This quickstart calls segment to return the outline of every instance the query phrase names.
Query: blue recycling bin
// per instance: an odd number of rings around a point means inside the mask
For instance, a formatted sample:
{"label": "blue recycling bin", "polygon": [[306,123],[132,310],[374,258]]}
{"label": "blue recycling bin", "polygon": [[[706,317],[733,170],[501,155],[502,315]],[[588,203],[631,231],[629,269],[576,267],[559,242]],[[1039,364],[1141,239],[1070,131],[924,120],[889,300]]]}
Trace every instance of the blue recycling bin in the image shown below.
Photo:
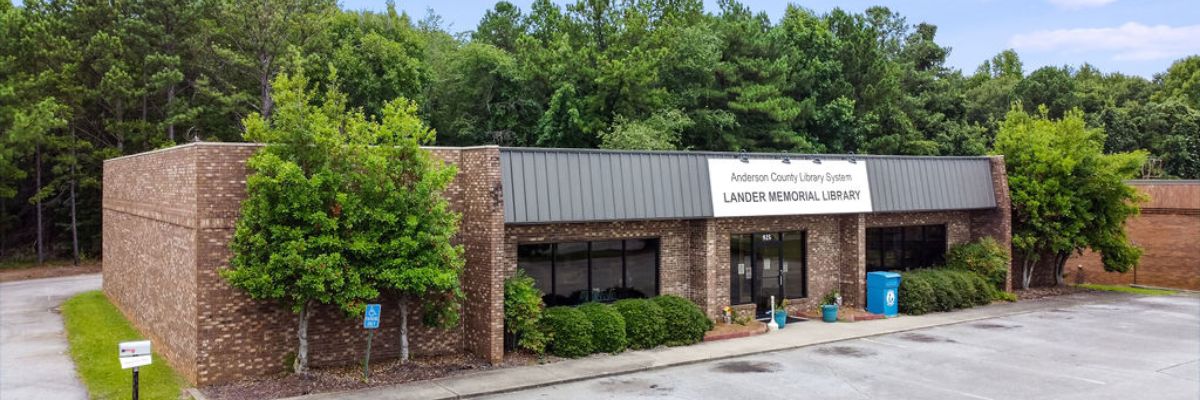
{"label": "blue recycling bin", "polygon": [[898,313],[898,292],[901,279],[899,273],[889,272],[872,272],[867,274],[866,287],[866,310],[871,313],[877,314],[881,314],[887,317],[895,317]]}

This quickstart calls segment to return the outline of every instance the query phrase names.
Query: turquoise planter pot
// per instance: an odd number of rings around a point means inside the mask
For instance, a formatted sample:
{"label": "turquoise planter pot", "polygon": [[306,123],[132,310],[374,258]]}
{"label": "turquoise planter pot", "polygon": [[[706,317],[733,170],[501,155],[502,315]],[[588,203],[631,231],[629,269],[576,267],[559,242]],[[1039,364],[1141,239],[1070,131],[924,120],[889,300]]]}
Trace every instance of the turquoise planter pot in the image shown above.
{"label": "turquoise planter pot", "polygon": [[838,307],[837,305],[822,305],[822,320],[826,322],[837,322]]}
{"label": "turquoise planter pot", "polygon": [[780,329],[784,328],[787,319],[787,315],[786,311],[780,310],[776,310],[774,316],[775,321]]}

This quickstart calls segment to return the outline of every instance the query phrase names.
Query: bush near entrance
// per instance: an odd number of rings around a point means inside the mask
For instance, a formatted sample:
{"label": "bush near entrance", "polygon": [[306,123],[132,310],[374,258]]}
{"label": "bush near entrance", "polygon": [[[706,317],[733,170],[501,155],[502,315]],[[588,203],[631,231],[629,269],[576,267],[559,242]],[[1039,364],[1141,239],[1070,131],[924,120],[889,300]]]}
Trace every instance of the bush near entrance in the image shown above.
{"label": "bush near entrance", "polygon": [[628,345],[625,319],[611,305],[599,303],[588,303],[578,307],[592,324],[592,340],[595,352],[616,353],[624,351]]}
{"label": "bush near entrance", "polygon": [[[144,338],[108,300],[102,291],[90,291],[73,296],[61,306],[70,352],[78,373],[87,388],[90,399],[131,399],[132,370],[121,369],[116,350],[118,343]],[[185,382],[156,351],[152,356],[153,364],[139,368],[140,399],[178,399]]]}
{"label": "bush near entrance", "polygon": [[666,318],[661,307],[648,299],[626,299],[614,302],[614,307],[624,318],[626,325],[626,331],[629,342],[629,347],[635,349],[644,349],[653,348],[664,343],[666,339]]}
{"label": "bush near entrance", "polygon": [[978,273],[940,268],[920,269],[901,273],[901,282],[899,290],[899,311],[913,316],[935,311],[949,311],[988,304],[995,299],[1001,298],[1003,292],[995,290],[989,282]]}
{"label": "bush near entrance", "polygon": [[550,352],[558,357],[575,358],[590,355],[594,349],[592,338],[593,325],[584,313],[575,307],[560,306],[546,309],[542,321],[544,327],[551,337]]}
{"label": "bush near entrance", "polygon": [[994,238],[985,237],[975,242],[954,245],[946,252],[946,268],[950,269],[975,272],[981,276],[997,290],[1005,289],[1011,258],[1004,248]]}
{"label": "bush near entrance", "polygon": [[651,301],[659,306],[663,311],[666,322],[666,330],[664,344],[671,346],[678,346],[699,343],[703,338],[705,333],[713,328],[713,322],[701,311],[697,305],[688,300],[678,296],[664,295],[652,299]]}
{"label": "bush near entrance", "polygon": [[504,314],[506,332],[516,335],[516,345],[541,355],[545,350],[548,339],[539,325],[544,309],[542,294],[536,287],[535,281],[522,270],[518,270],[515,275],[505,280]]}

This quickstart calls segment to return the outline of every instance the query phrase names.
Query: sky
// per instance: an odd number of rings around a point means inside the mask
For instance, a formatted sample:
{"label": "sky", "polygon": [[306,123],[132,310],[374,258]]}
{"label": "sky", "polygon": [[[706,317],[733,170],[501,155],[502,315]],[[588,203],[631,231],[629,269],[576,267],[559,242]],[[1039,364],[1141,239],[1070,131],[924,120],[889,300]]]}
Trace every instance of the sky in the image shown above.
{"label": "sky", "polygon": [[[775,22],[781,17],[789,2],[823,13],[837,7],[858,13],[873,5],[882,5],[900,13],[911,24],[927,22],[938,26],[937,43],[953,48],[947,60],[950,66],[971,74],[982,61],[1005,49],[1017,49],[1028,73],[1042,66],[1076,66],[1088,62],[1106,72],[1118,72],[1150,78],[1168,68],[1173,60],[1200,53],[1200,0],[1135,1],[1131,0],[909,0],[905,1],[813,0],[805,1],[741,0],[755,11],[765,11]],[[495,0],[397,0],[397,6],[415,19],[423,18],[430,9],[441,17],[451,32],[472,31],[483,14],[495,4]],[[343,8],[381,10],[385,8],[383,0],[341,0]],[[509,0],[527,12],[533,0]],[[717,9],[715,0],[705,0],[706,10],[713,11]]]}

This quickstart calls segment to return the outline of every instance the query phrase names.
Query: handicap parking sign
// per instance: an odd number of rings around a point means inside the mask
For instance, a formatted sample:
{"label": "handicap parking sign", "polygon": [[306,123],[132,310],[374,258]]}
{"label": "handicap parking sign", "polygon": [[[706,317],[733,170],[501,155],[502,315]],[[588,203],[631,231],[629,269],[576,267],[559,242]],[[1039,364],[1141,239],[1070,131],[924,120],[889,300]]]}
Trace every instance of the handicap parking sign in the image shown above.
{"label": "handicap parking sign", "polygon": [[365,311],[363,326],[366,329],[375,329],[379,328],[380,322],[381,304],[367,304]]}

